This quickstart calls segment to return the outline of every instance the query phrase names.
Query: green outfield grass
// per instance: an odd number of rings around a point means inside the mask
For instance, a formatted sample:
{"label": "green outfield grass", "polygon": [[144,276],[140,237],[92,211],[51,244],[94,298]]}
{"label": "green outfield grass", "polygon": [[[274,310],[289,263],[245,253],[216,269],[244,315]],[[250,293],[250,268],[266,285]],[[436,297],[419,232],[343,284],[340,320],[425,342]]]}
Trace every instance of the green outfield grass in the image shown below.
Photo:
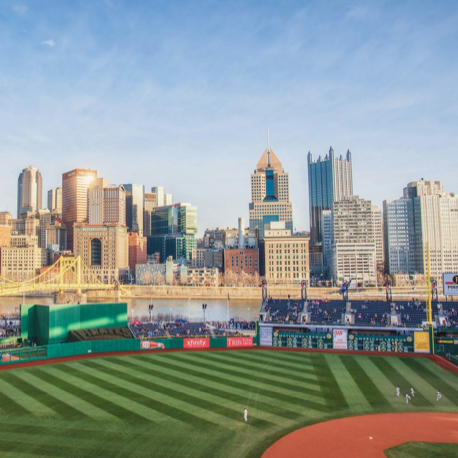
{"label": "green outfield grass", "polygon": [[[152,353],[127,356],[101,358],[0,372],[0,454],[1,458],[62,457],[133,458],[156,457],[259,457],[265,449],[283,435],[300,427],[328,419],[368,413],[418,411],[458,411],[458,375],[448,372],[426,359],[252,350],[244,351]],[[404,397],[395,397],[395,386],[400,385],[403,396],[412,385],[417,393],[412,403],[406,406]],[[249,417],[248,425],[243,420],[243,408],[248,407]],[[436,402],[436,390],[443,392],[443,400]]]}
{"label": "green outfield grass", "polygon": [[453,444],[433,443],[413,442],[409,442],[385,451],[387,458],[458,458],[458,446]]}

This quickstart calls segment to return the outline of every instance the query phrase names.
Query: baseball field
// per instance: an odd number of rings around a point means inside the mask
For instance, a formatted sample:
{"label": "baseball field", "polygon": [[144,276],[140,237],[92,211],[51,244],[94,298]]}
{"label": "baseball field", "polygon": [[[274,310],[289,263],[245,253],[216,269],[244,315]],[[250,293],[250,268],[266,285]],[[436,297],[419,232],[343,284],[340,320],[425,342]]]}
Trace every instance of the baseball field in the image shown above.
{"label": "baseball field", "polygon": [[[32,367],[0,371],[0,456],[19,458],[46,457],[95,457],[102,458],[125,457],[139,458],[154,457],[260,457],[269,446],[285,435],[301,427],[328,420],[364,414],[396,412],[458,412],[458,374],[449,372],[424,358],[252,350],[151,353],[93,358]],[[406,405],[405,396],[412,386],[416,393],[411,402]],[[244,422],[243,413],[245,406],[248,410],[248,422]],[[442,391],[442,400],[436,401],[436,390]],[[396,385],[401,387],[401,397],[396,397]],[[402,456],[394,449],[391,456]],[[456,446],[444,446],[456,451]]]}

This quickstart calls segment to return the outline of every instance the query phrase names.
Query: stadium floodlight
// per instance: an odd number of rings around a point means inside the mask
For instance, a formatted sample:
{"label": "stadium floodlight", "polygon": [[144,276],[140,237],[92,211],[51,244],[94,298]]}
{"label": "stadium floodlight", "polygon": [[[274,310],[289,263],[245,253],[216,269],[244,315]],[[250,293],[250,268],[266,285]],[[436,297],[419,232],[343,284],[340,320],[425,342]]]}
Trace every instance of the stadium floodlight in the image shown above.
{"label": "stadium floodlight", "polygon": [[206,323],[206,317],[205,315],[207,307],[207,306],[206,302],[205,304],[202,304],[202,308],[204,316],[204,323]]}

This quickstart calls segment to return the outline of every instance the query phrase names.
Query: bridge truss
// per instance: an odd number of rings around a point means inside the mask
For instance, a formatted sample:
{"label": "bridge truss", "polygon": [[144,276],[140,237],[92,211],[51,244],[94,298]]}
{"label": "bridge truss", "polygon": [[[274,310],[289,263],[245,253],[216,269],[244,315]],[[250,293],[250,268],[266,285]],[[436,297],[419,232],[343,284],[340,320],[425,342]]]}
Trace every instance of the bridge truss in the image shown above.
{"label": "bridge truss", "polygon": [[16,282],[0,276],[0,296],[10,296],[32,292],[55,292],[74,291],[79,294],[83,290],[115,290],[119,289],[119,283],[106,284],[101,282],[91,270],[85,265],[80,256],[74,257],[66,257],[62,256],[51,266],[35,277],[23,282]]}

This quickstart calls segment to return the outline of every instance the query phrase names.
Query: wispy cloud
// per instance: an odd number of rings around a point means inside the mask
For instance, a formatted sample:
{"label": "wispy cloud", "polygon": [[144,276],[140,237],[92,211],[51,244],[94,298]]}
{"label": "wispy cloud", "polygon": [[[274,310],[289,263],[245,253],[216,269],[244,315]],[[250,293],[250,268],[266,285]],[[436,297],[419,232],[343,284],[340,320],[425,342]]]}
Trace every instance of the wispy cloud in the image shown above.
{"label": "wispy cloud", "polygon": [[45,40],[47,41],[43,41],[42,40],[41,45],[45,45],[51,47],[53,47],[57,44],[52,40]]}
{"label": "wispy cloud", "polygon": [[16,13],[22,16],[25,15],[28,9],[26,6],[20,5],[14,5],[12,8]]}

